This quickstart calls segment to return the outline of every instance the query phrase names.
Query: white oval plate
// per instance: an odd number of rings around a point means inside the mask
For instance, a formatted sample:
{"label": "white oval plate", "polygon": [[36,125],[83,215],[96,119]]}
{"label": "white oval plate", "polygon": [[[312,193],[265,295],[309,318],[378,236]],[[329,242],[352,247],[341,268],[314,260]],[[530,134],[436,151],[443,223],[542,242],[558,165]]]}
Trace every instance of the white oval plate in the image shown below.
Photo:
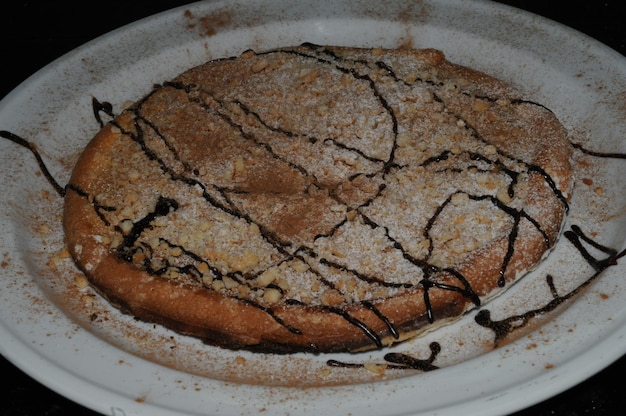
{"label": "white oval plate", "polygon": [[[2,354],[31,376],[70,399],[106,415],[237,415],[258,413],[299,415],[338,414],[379,415],[422,414],[487,416],[514,412],[561,392],[596,373],[626,353],[626,287],[622,257],[582,244],[598,260],[613,256],[616,263],[598,275],[570,240],[563,236],[548,260],[505,294],[482,308],[496,321],[510,324],[510,337],[495,349],[495,332],[476,323],[476,310],[455,324],[393,349],[423,362],[430,360],[440,369],[428,372],[388,369],[380,374],[363,368],[338,368],[327,365],[328,359],[357,364],[385,364],[384,351],[358,355],[278,356],[221,350],[122,315],[80,284],[82,279],[64,250],[61,226],[62,200],[42,175],[31,152],[6,140],[0,140],[0,158],[3,167],[0,179],[0,247],[2,278],[0,297],[0,345]],[[303,43],[393,47],[403,46],[439,48],[445,52],[449,60],[479,69],[517,85],[529,98],[552,109],[571,132],[571,141],[598,152],[626,154],[625,123],[626,60],[616,52],[573,30],[519,10],[484,1],[432,0],[418,2],[365,0],[323,0],[295,2],[284,0],[198,2],[145,19],[96,39],[43,68],[0,102],[0,128],[35,143],[56,181],[65,185],[79,152],[98,129],[91,107],[93,98],[111,103],[118,113],[124,102],[141,98],[152,86],[206,60],[238,54],[249,48],[257,50]],[[577,185],[565,231],[577,226],[593,240],[618,252],[624,250],[626,230],[626,161],[622,158],[593,155],[576,150]],[[437,355],[429,349],[434,341],[442,347]]]}

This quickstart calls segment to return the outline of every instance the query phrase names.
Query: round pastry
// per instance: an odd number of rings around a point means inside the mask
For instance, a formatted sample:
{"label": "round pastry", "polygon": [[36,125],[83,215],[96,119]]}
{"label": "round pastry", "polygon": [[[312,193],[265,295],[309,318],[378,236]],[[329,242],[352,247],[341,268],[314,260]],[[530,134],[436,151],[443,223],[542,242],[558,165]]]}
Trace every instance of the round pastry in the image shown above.
{"label": "round pastry", "polygon": [[359,351],[387,346],[432,330],[457,319],[505,290],[540,262],[558,238],[572,189],[571,150],[565,129],[546,107],[522,99],[511,86],[477,71],[448,62],[440,50],[368,49],[304,45],[210,61],[158,86],[103,127],[83,151],[66,189],[64,225],[69,251],[94,288],[121,311],[222,347],[277,353]]}

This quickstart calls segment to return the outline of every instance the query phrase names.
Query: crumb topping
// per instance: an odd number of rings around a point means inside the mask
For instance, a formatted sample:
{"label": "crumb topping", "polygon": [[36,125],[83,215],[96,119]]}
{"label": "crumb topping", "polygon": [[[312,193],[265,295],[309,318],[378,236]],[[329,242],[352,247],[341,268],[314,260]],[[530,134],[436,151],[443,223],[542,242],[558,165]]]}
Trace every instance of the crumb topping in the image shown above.
{"label": "crumb topping", "polygon": [[[517,247],[516,236],[521,223],[546,237],[545,251],[553,245],[554,212],[565,213],[570,187],[568,147],[562,142],[563,131],[544,108],[520,99],[504,84],[476,73],[451,68],[436,50],[416,55],[395,50],[324,48],[308,45],[259,53],[249,51],[236,58],[214,61],[192,69],[160,87],[128,109],[109,126],[111,151],[97,159],[98,169],[84,174],[88,178],[75,185],[89,200],[102,222],[102,234],[91,236],[123,260],[153,276],[212,291],[269,308],[279,305],[338,307],[377,302],[417,288],[427,290],[438,271],[456,274],[478,253],[501,241],[509,241],[499,260],[500,275],[485,278],[498,279],[508,276],[508,258]],[[536,145],[549,140],[550,147]]]}

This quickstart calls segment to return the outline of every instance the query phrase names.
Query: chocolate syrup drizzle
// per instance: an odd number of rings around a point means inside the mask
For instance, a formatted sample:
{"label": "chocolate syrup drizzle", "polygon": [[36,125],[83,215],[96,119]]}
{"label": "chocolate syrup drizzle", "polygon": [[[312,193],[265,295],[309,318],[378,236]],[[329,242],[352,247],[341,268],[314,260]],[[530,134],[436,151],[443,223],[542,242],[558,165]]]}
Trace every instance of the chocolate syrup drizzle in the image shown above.
{"label": "chocolate syrup drizzle", "polygon": [[[580,292],[609,267],[617,264],[618,259],[626,255],[626,250],[619,252],[594,241],[585,235],[579,226],[574,225],[563,234],[596,272],[580,286],[568,293],[559,296],[552,282],[552,276],[548,275],[546,279],[554,299],[540,308],[499,321],[491,320],[489,309],[479,311],[475,319],[478,324],[493,330],[495,347],[510,334],[524,326],[536,316],[550,312]],[[184,174],[177,174],[147,146],[143,139],[142,124],[154,130],[173,153],[174,149],[154,125],[141,115],[141,104],[150,98],[149,94],[134,107],[136,132],[122,131],[140,145],[146,156],[159,163],[160,168],[173,179],[189,186],[200,186],[207,202],[233,216],[254,222],[246,213],[240,211],[230,200],[229,193],[233,191],[202,183]],[[424,277],[418,284],[424,288],[424,298],[430,323],[436,319],[430,306],[429,291],[433,287],[458,292],[479,307],[481,302],[464,277],[456,270],[438,268],[428,262],[428,256],[424,259],[414,258],[387,233],[387,237],[405,258],[423,271]],[[312,53],[308,54],[291,50],[265,52],[293,54],[325,64],[366,83],[392,121],[393,136],[397,139],[398,123],[393,110],[379,91],[376,84],[369,76],[358,71],[357,65],[371,65],[366,61],[350,60],[311,44],[307,44]],[[160,197],[153,212],[135,222],[131,232],[125,235],[123,243],[118,249],[118,258],[129,262],[137,251],[150,252],[150,247],[145,244],[137,244],[138,237],[158,217],[167,215],[178,208],[179,203],[171,199]],[[105,214],[117,208],[100,204],[94,197],[72,184],[62,187],[53,178],[34,144],[10,132],[0,130],[0,136],[30,150],[47,180],[62,198],[68,190],[93,201],[93,207],[104,224],[110,225]],[[488,200],[513,219],[514,225],[509,236],[509,244],[500,269],[499,287],[505,285],[504,274],[512,256],[519,223],[523,219],[530,221],[544,236],[547,249],[554,244],[536,220],[523,211],[511,209],[493,197],[485,195],[469,195],[472,200]],[[431,355],[425,359],[419,359],[400,353],[385,354],[387,368],[427,371],[437,369],[434,362],[441,349],[439,343],[431,343]],[[287,259],[300,258],[305,254],[314,258],[318,255],[302,247],[290,250],[291,243],[280,238],[261,224],[257,224],[264,238]],[[380,335],[342,309],[328,306],[327,311],[339,315],[363,331],[378,348],[383,347]],[[382,162],[357,149],[352,149],[332,139],[323,139],[338,147],[350,150],[369,160],[383,163],[382,174],[387,174],[393,168],[403,168],[394,161],[396,146],[395,139],[388,158]],[[412,287],[415,283],[388,283],[374,276],[365,276],[340,264],[320,259],[321,264],[352,274],[365,281],[383,286]],[[511,197],[518,173],[506,167],[499,159],[495,162],[479,154],[471,155],[475,161],[490,165],[509,176],[510,180],[508,191]],[[238,273],[222,273],[199,255],[180,247],[185,255],[196,261],[205,261],[218,280],[227,276],[240,282],[257,276]],[[568,210],[567,200],[551,178],[541,167],[519,160],[514,160],[526,166],[528,172],[539,173]],[[100,127],[105,124],[99,113],[115,118],[111,104],[94,99],[92,103],[94,116]],[[363,305],[373,311],[386,326],[390,334],[397,339],[400,331],[369,301],[362,301]],[[255,117],[266,129],[295,138],[297,133],[271,127],[257,114],[240,102],[237,104],[247,114]],[[287,325],[269,308],[250,300],[241,300],[263,310],[292,333],[301,333],[300,329]],[[430,279],[433,274],[444,271],[458,280],[459,286],[441,284]],[[573,147],[590,156],[625,159],[626,155],[618,153],[602,153],[585,149],[581,145],[572,143]],[[218,115],[249,140],[257,141],[223,111],[216,111]],[[155,269],[147,260],[143,265],[148,274],[161,275],[173,265],[166,264]],[[423,162],[423,166],[435,165],[451,157],[449,150]],[[438,216],[450,201],[451,195],[439,208],[424,232],[428,240],[432,242],[429,233]],[[200,279],[201,274],[193,264],[179,267],[181,272]],[[397,77],[390,66],[382,62],[373,62],[397,82],[405,82]],[[607,254],[605,258],[595,258],[584,246],[589,245]],[[360,367],[364,364],[343,363],[329,359],[329,366]],[[169,86],[190,92],[193,86],[166,82],[162,87]],[[361,212],[364,222],[374,228],[381,227]],[[256,142],[277,158],[282,159],[266,144]],[[312,176],[302,167],[286,161],[304,174]],[[288,299],[284,302],[289,305],[301,305],[299,301]],[[313,144],[321,138],[309,136],[305,138]],[[480,134],[470,126],[466,126],[476,138]],[[335,286],[318,274],[324,284],[330,287]],[[219,201],[213,195],[214,190],[223,198]],[[417,80],[424,83],[435,85],[431,80]],[[500,156],[513,160],[510,156],[499,152]],[[343,222],[336,225],[331,233],[340,228]],[[205,104],[197,100],[208,111],[212,111]],[[361,206],[372,203],[371,198]],[[178,247],[167,241],[162,241],[174,247]],[[518,99],[519,103],[530,103]],[[339,203],[343,202],[335,195]]]}
{"label": "chocolate syrup drizzle", "polygon": [[61,197],[65,197],[65,189],[55,180],[53,176],[48,169],[43,160],[35,144],[26,140],[19,136],[13,133],[6,131],[2,130],[0,133],[0,137],[7,139],[29,150],[34,156],[37,162],[37,163],[43,174],[54,189]]}
{"label": "chocolate syrup drizzle", "polygon": [[[552,300],[540,308],[532,310],[520,315],[515,315],[499,321],[492,321],[489,310],[480,310],[474,319],[479,325],[491,329],[495,334],[494,343],[495,347],[511,333],[527,324],[532,318],[552,311],[565,302],[581,292],[595,280],[599,277],[602,272],[611,266],[615,266],[620,258],[626,255],[626,248],[620,252],[612,248],[603,245],[593,240],[585,234],[580,227],[576,225],[572,225],[570,230],[565,231],[564,235],[570,243],[574,245],[582,257],[595,271],[591,276],[580,285],[567,293],[559,295],[553,283],[553,276],[549,275],[546,276],[546,281],[553,296]],[[601,258],[594,257],[585,247],[585,244],[601,251],[607,257]]]}
{"label": "chocolate syrup drizzle", "polygon": [[[432,342],[429,346],[431,355],[425,359],[420,359],[401,353],[388,353],[384,355],[385,364],[383,364],[386,369],[407,370],[416,370],[425,372],[435,370],[440,368],[433,364],[441,350],[440,344],[436,342]],[[366,365],[362,363],[349,363],[336,360],[328,360],[327,365],[332,367],[353,368],[366,368]]]}

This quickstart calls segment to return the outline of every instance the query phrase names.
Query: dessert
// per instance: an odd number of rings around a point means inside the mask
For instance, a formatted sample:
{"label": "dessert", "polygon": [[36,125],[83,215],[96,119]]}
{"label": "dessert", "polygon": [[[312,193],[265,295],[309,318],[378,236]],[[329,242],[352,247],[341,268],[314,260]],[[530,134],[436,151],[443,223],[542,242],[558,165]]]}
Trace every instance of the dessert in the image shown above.
{"label": "dessert", "polygon": [[84,149],[65,191],[64,226],[68,250],[95,290],[122,311],[218,346],[272,353],[361,351],[389,346],[450,323],[507,289],[542,260],[558,239],[573,185],[568,134],[555,116],[543,106],[523,99],[511,86],[486,74],[448,62],[439,50],[328,47],[306,44],[206,62],[157,87],[105,125]]}

